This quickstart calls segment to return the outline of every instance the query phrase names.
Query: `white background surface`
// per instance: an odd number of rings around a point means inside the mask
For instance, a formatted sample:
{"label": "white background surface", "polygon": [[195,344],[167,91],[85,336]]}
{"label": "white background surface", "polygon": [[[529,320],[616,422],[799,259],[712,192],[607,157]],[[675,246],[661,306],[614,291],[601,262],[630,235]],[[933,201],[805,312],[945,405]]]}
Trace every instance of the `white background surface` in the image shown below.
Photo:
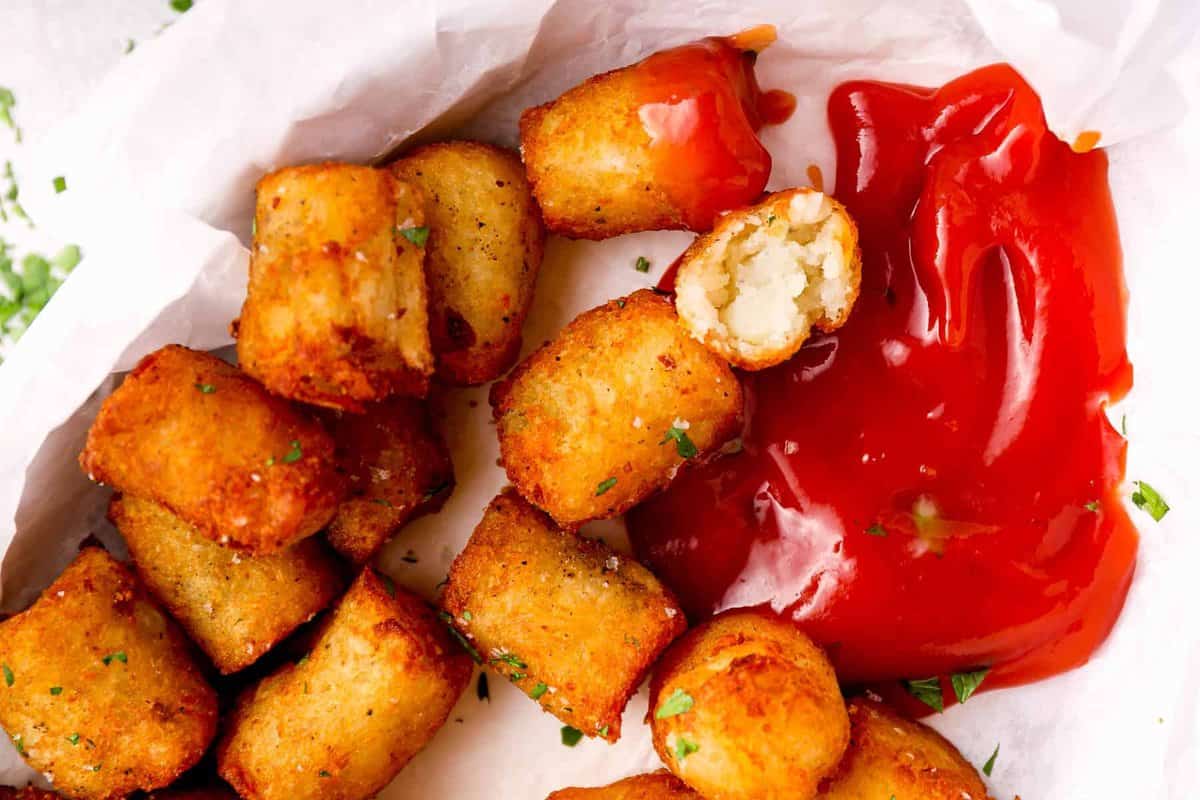
{"label": "white background surface", "polygon": [[[59,570],[74,542],[95,525],[103,497],[69,463],[90,411],[55,431],[115,363],[125,364],[163,340],[215,346],[239,303],[245,263],[236,241],[218,229],[248,233],[249,183],[269,166],[328,154],[365,159],[463,97],[449,115],[460,122],[485,99],[482,86],[517,83],[468,130],[512,141],[514,113],[593,72],[629,62],[655,46],[768,20],[782,25],[790,51],[778,45],[761,60],[762,83],[801,94],[796,120],[764,137],[777,159],[772,188],[801,183],[807,163],[818,162],[832,182],[831,149],[821,130],[829,82],[851,76],[938,82],[997,55],[953,0],[879,4],[865,2],[712,4],[639,11],[640,3],[564,4],[544,17],[536,0],[473,10],[465,3],[412,6],[363,0],[337,4],[338,13],[323,20],[305,2],[203,0],[163,37],[153,37],[162,24],[178,18],[164,0],[4,2],[0,83],[14,90],[27,145],[15,152],[0,128],[0,160],[12,154],[32,213],[65,241],[80,239],[89,259],[29,335],[37,355],[0,368],[0,547],[16,533],[2,572],[5,608],[18,607]],[[1194,409],[1200,391],[1192,321],[1200,287],[1195,247],[1198,117],[1194,112],[1172,130],[1128,142],[1112,150],[1112,181],[1126,250],[1135,392],[1119,411],[1129,414],[1130,476],[1151,481],[1174,507],[1161,525],[1135,514],[1144,535],[1139,570],[1122,624],[1088,668],[1030,687],[981,694],[935,721],[976,765],[1001,745],[992,784],[996,797],[1057,800],[1196,797],[1200,790],[1200,644],[1195,616],[1200,600],[1193,574],[1200,563],[1200,477],[1193,466],[1200,444]],[[1093,125],[1109,136],[1133,135],[1183,111],[1182,98],[1167,93],[1155,64],[1179,30],[1154,28],[1171,3],[1063,3],[1083,12],[1056,17],[1029,0],[980,1],[984,22],[1045,95],[1065,135]],[[560,785],[601,783],[657,765],[639,722],[645,699],[635,699],[625,717],[626,735],[615,748],[588,741],[569,751],[558,745],[558,723],[502,681],[492,680],[492,704],[480,704],[470,690],[429,750],[411,764],[383,797],[540,798]],[[443,513],[409,527],[384,556],[384,565],[404,584],[428,594],[501,482],[482,389],[453,396],[449,424],[459,486]],[[525,342],[541,342],[583,308],[648,282],[628,266],[643,253],[655,263],[652,280],[689,240],[683,233],[636,235],[598,244],[551,240]],[[29,147],[82,102],[110,68],[126,60],[80,119],[106,120],[104,130],[61,129],[33,163]],[[1193,46],[1171,66],[1184,92],[1200,100],[1200,54]],[[65,173],[72,188],[58,200],[48,199],[48,176]],[[0,753],[0,779],[20,777],[12,749]],[[1107,97],[1090,90],[1132,77]],[[421,557],[417,568],[399,561],[409,547]],[[436,75],[450,83],[440,91],[421,79]],[[122,55],[128,37],[140,42],[133,56]],[[51,442],[29,466],[45,431]],[[742,5],[763,7],[752,19]]]}

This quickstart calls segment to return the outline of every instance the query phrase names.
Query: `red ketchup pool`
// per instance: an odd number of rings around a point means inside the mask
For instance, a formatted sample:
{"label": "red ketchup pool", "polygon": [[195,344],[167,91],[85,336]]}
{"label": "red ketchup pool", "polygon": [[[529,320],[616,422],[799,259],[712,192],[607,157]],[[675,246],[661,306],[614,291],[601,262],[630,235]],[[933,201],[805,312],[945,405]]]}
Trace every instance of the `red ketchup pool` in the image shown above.
{"label": "red ketchup pool", "polygon": [[1137,534],[1121,503],[1126,443],[1106,418],[1104,406],[1126,394],[1133,378],[1125,347],[1125,293],[1118,236],[1103,151],[1077,153],[1048,132],[1038,96],[1012,68],[1000,65],[977,70],[936,90],[871,82],[850,82],[835,89],[827,109],[838,152],[836,192],[859,224],[863,257],[862,293],[844,329],[812,338],[794,359],[767,371],[746,374],[748,420],[741,452],[683,474],[668,491],[636,509],[627,517],[635,550],[677,593],[694,620],[731,607],[766,605],[793,619],[827,647],[843,682],[879,681],[990,667],[989,687],[1035,680],[1081,665],[1104,640],[1121,610],[1135,565]]}

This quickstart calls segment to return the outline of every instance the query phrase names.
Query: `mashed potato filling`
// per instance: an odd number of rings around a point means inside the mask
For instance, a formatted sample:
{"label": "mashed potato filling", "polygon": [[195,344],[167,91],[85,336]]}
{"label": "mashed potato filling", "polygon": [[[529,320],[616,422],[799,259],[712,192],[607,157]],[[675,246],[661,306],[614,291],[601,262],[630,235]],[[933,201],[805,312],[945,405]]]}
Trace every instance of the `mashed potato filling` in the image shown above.
{"label": "mashed potato filling", "polygon": [[857,281],[853,273],[853,248],[845,245],[854,235],[847,217],[822,192],[797,192],[781,203],[769,203],[742,213],[741,218],[713,240],[677,283],[678,309],[697,338],[727,350],[734,361],[746,366],[765,361],[777,363],[790,355],[808,335],[815,323],[838,323],[844,319],[856,297]]}

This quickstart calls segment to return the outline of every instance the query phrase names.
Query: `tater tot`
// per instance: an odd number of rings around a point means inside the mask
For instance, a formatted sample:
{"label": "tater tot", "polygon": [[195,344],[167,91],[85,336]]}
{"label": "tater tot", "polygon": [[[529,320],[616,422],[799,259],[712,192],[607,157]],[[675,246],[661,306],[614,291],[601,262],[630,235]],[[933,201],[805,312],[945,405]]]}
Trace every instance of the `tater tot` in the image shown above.
{"label": "tater tot", "polygon": [[551,793],[546,800],[703,800],[700,795],[693,791],[677,778],[668,772],[661,771],[653,773],[633,776],[603,787],[579,788],[566,788]]}
{"label": "tater tot", "polygon": [[714,37],[654,54],[637,64],[593,77],[548,104],[525,110],[520,119],[521,150],[529,179],[549,231],[572,237],[598,239],[641,230],[689,228],[698,231],[708,230],[720,212],[753,202],[761,194],[770,173],[772,159],[755,134],[763,123],[781,121],[768,107],[780,94],[762,94],[753,73],[756,55],[776,38],[772,26],[761,26],[734,37]]}
{"label": "tater tot", "polygon": [[211,541],[159,503],[129,495],[115,497],[109,506],[109,518],[122,533],[141,579],[224,674],[237,671],[249,665],[333,600],[342,587],[339,565],[319,537],[310,537],[280,552],[259,556],[242,554]]}
{"label": "tater tot", "polygon": [[430,332],[438,376],[455,384],[474,385],[494,380],[514,364],[521,346],[521,328],[530,306],[543,252],[544,232],[539,211],[533,199],[519,157],[510,150],[476,142],[456,141],[423,146],[392,166],[396,176],[422,189],[430,235],[426,247],[426,276],[429,287]]}
{"label": "tater tot", "polygon": [[335,467],[333,440],[320,424],[233,367],[211,355],[171,344],[143,358],[116,391],[106,399],[88,435],[80,463],[89,476],[120,491],[161,502],[208,537],[261,554],[276,551],[318,531],[332,517],[345,486]]}
{"label": "tater tot", "polygon": [[227,722],[217,749],[218,773],[246,800],[303,800],[323,798],[359,800],[373,796],[428,742],[443,723],[471,677],[471,659],[453,641],[433,613],[419,598],[394,586],[390,580],[366,568],[346,593],[306,659],[281,669],[244,694]]}
{"label": "tater tot", "polygon": [[799,349],[814,328],[830,332],[844,324],[859,293],[861,266],[855,225],[842,205],[820,192],[802,188],[772,194],[759,204],[724,215],[711,232],[698,238],[682,256],[675,283],[676,307],[683,325],[710,349],[742,369],[759,370],[786,361]]}
{"label": "tater tot", "polygon": [[646,568],[599,542],[557,529],[549,518],[510,490],[495,498],[451,569],[441,604],[452,623],[489,666],[539,702],[544,710],[588,735],[616,742],[621,733],[621,714],[651,664],[668,644],[686,629],[686,620],[675,599]]}
{"label": "tater tot", "polygon": [[493,385],[491,401],[498,424],[502,463],[510,479],[523,496],[550,514],[561,525],[574,528],[587,520],[617,516],[670,482],[681,465],[714,452],[740,430],[743,397],[740,384],[728,365],[690,337],[678,322],[672,304],[650,290],[642,290],[579,315],[552,341],[527,358],[503,382]]}
{"label": "tater tot", "polygon": [[88,546],[29,609],[0,624],[0,723],[27,762],[67,796],[84,800],[106,800],[168,785],[200,759],[214,734],[217,721],[217,697],[192,659],[189,642],[171,620],[154,604],[133,574],[101,549]]}
{"label": "tater tot", "polygon": [[816,645],[791,624],[755,611],[737,611],[724,614],[695,628],[669,649],[656,667],[650,686],[650,719],[655,750],[672,772],[709,800],[805,800],[815,797],[820,781],[835,769],[847,746],[849,731],[847,712],[830,662]]}
{"label": "tater tot", "polygon": [[246,301],[236,326],[238,363],[273,392],[310,403],[356,411],[365,403],[399,393],[424,396],[434,364],[429,340],[423,244],[428,235],[420,192],[384,170],[346,164],[328,163],[282,169],[263,178],[257,186],[256,226]]}
{"label": "tater tot", "polygon": [[334,437],[339,468],[348,478],[350,493],[340,505],[326,532],[328,540],[338,552],[355,564],[362,564],[371,559],[383,544],[410,519],[422,513],[437,511],[449,496],[454,484],[453,469],[447,448],[424,402],[416,399],[399,397],[368,406],[363,414],[333,413],[329,422]]}
{"label": "tater tot", "polygon": [[6,787],[0,787],[0,800],[55,800],[61,796],[54,792],[43,790],[31,785],[22,788]]}
{"label": "tater tot", "polygon": [[818,797],[824,800],[965,800],[986,800],[988,796],[986,788],[974,767],[966,761],[952,744],[932,729],[922,724],[903,718],[881,703],[865,698],[855,698],[848,703],[850,726],[850,745],[841,763]]}

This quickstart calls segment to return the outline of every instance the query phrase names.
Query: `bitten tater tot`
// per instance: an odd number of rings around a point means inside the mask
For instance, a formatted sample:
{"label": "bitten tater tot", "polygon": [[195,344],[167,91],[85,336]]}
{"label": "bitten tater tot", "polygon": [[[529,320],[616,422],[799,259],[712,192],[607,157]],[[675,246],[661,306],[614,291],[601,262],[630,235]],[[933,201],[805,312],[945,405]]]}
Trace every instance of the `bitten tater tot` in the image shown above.
{"label": "bitten tater tot", "polygon": [[822,800],[963,800],[988,800],[987,790],[974,767],[962,757],[954,745],[928,726],[905,719],[881,703],[862,697],[849,701],[850,745],[841,763],[818,797]]}
{"label": "bitten tater tot", "polygon": [[681,327],[670,302],[646,289],[583,313],[492,388],[491,401],[498,426],[502,463],[511,482],[524,497],[550,514],[560,524],[571,529],[588,520],[618,516],[670,482],[681,465],[714,453],[740,430],[743,399],[740,384],[726,362],[705,349]]}
{"label": "bitten tater tot", "polygon": [[213,542],[159,503],[129,495],[115,497],[109,506],[109,518],[123,535],[141,579],[223,673],[232,673],[246,667],[332,601],[343,586],[338,563],[319,537],[310,537],[280,552],[259,556],[243,554]]}
{"label": "bitten tater tot", "polygon": [[26,761],[49,778],[57,790],[77,800],[115,800],[136,791],[164,787],[200,760],[216,730],[217,698],[192,658],[190,645],[172,620],[155,605],[133,574],[101,549],[87,546],[29,609],[0,624],[0,723]]}
{"label": "bitten tater tot", "polygon": [[635,231],[684,228],[707,231],[720,212],[752,203],[762,193],[771,169],[771,157],[756,136],[763,123],[783,121],[787,112],[782,93],[761,93],[754,75],[756,54],[775,39],[774,27],[762,26],[731,37],[713,37],[654,54],[636,64],[593,77],[548,104],[525,110],[520,119],[521,150],[529,179],[549,231],[571,237],[601,239]]}
{"label": "bitten tater tot", "polygon": [[546,800],[703,800],[703,798],[666,770],[653,773],[633,776],[602,787],[579,788],[575,787],[562,789],[551,793]]}
{"label": "bitten tater tot", "polygon": [[558,529],[548,517],[510,490],[494,498],[468,543],[452,565],[442,601],[444,611],[460,634],[475,648],[480,659],[536,700],[544,710],[587,735],[614,742],[620,737],[622,712],[652,663],[669,643],[686,629],[686,620],[675,598],[647,569],[601,542]]}
{"label": "bitten tater tot", "polygon": [[781,363],[798,351],[813,329],[832,332],[846,321],[857,297],[861,280],[861,265],[855,225],[841,204],[819,192],[803,188],[774,193],[755,206],[725,214],[711,232],[698,238],[682,256],[675,281],[676,309],[685,328],[714,352],[742,369],[757,370]]}
{"label": "bitten tater tot", "polygon": [[79,462],[89,476],[122,492],[154,500],[166,506],[209,538],[260,554],[278,551],[316,532],[332,518],[345,486],[335,467],[333,440],[319,423],[227,363],[210,355],[171,344],[145,357],[105,401],[90,431]]}
{"label": "bitten tater tot", "polygon": [[816,796],[819,783],[835,769],[847,748],[850,721],[831,665],[823,652],[793,625],[757,611],[733,611],[694,628],[667,651],[655,669],[650,686],[650,720],[655,750],[671,771],[708,800],[807,800]]}
{"label": "bitten tater tot", "polygon": [[510,150],[477,142],[454,141],[427,145],[407,155],[391,167],[398,177],[420,188],[426,199],[426,220],[431,232],[426,247],[426,276],[429,286],[430,333],[438,377],[456,384],[473,385],[492,381],[513,365],[520,349],[522,324],[528,312],[542,258],[545,236],[539,211],[533,199],[518,155]]}
{"label": "bitten tater tot", "polygon": [[421,599],[394,586],[390,580],[366,568],[346,593],[306,658],[280,669],[244,694],[225,723],[223,735],[217,747],[218,772],[245,800],[362,800],[376,794],[428,742],[443,723],[473,673],[471,661]]}
{"label": "bitten tater tot", "polygon": [[454,475],[449,453],[425,403],[418,399],[399,397],[367,406],[364,414],[334,413],[329,415],[329,425],[334,437],[339,468],[347,477],[351,493],[341,502],[325,536],[337,551],[357,566],[369,561],[384,543],[408,521],[420,514],[438,510],[449,496],[454,485]]}
{"label": "bitten tater tot", "polygon": [[426,284],[424,274],[424,244],[428,235],[421,193],[384,170],[346,164],[328,163],[280,169],[259,181],[247,296],[236,329],[238,359],[243,369],[277,394],[317,405],[359,411],[364,403],[397,394],[424,396],[433,367],[428,328]]}

